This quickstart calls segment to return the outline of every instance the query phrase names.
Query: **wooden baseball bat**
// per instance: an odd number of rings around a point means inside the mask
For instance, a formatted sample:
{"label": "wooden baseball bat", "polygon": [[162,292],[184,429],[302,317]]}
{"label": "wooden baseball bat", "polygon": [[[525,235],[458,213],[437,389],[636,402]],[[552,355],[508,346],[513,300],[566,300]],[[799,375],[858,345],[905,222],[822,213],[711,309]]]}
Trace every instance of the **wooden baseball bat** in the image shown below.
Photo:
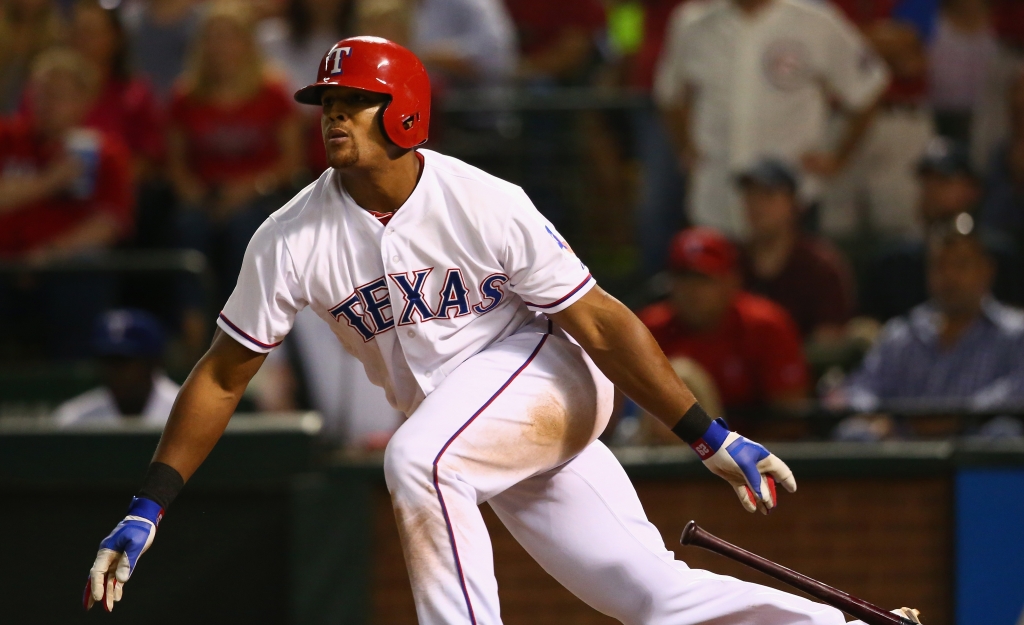
{"label": "wooden baseball bat", "polygon": [[685,527],[680,540],[681,544],[697,546],[719,554],[739,562],[795,587],[836,608],[870,625],[916,625],[913,621],[899,616],[858,598],[745,550],[711,534],[699,527],[695,521],[690,521]]}

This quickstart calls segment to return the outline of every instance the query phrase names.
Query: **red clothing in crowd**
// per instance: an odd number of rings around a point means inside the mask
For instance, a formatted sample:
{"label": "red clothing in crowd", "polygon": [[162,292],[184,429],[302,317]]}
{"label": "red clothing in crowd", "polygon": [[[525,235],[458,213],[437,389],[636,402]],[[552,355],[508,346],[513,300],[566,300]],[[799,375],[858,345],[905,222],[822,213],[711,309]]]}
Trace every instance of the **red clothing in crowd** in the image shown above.
{"label": "red clothing in crowd", "polygon": [[194,173],[206,184],[211,186],[257,174],[273,166],[280,157],[279,133],[282,123],[295,112],[293,97],[279,81],[266,81],[257,93],[246,102],[230,106],[222,106],[203,101],[191,95],[178,92],[173,94],[170,112],[171,125],[184,134],[189,162]]}
{"label": "red clothing in crowd", "polygon": [[563,0],[556,2],[549,0],[506,0],[506,5],[518,31],[520,51],[527,56],[541,52],[551,47],[566,29],[575,27],[590,31],[597,31],[604,27],[606,18],[603,6],[599,0]]}
{"label": "red clothing in crowd", "polygon": [[112,79],[108,81],[85,121],[86,126],[98,129],[121,139],[134,156],[144,158],[153,163],[163,163],[166,150],[166,120],[149,82],[142,79],[134,78],[126,81]]}
{"label": "red clothing in crowd", "polygon": [[[109,213],[123,228],[123,234],[128,234],[133,224],[133,192],[129,152],[117,138],[100,133],[97,170],[92,196],[84,198],[75,198],[68,192],[55,197],[43,199],[0,216],[0,257],[14,257],[35,249],[72,230],[99,213]],[[45,145],[34,133],[26,118],[0,120],[0,176],[9,176],[38,174],[46,170],[51,163],[62,155],[63,146]]]}
{"label": "red clothing in crowd", "polygon": [[[126,80],[109,79],[83,122],[84,127],[93,128],[118,138],[128,148],[133,156],[145,158],[154,163],[162,163],[166,152],[166,118],[148,81],[140,78]],[[31,116],[33,92],[29,89],[24,94],[20,110],[25,116]]]}
{"label": "red clothing in crowd", "polygon": [[805,236],[797,241],[782,271],[770,280],[755,276],[750,255],[742,254],[741,263],[746,289],[778,303],[789,313],[805,337],[821,324],[844,325],[852,316],[854,304],[854,281],[850,269],[838,251],[827,242],[810,236]]}
{"label": "red clothing in crowd", "polygon": [[741,293],[736,298],[719,325],[711,330],[698,333],[686,328],[675,318],[671,305],[666,302],[654,304],[640,311],[638,316],[650,330],[667,357],[687,357],[701,365],[713,379],[726,411],[763,405],[773,400],[805,393],[808,386],[808,373],[797,328],[785,311],[774,302],[746,293]]}
{"label": "red clothing in crowd", "polygon": [[629,61],[629,68],[626,78],[627,85],[634,88],[649,92],[653,87],[654,74],[664,42],[668,21],[675,8],[687,0],[644,0],[642,4],[644,12],[643,35],[643,40],[639,49]]}

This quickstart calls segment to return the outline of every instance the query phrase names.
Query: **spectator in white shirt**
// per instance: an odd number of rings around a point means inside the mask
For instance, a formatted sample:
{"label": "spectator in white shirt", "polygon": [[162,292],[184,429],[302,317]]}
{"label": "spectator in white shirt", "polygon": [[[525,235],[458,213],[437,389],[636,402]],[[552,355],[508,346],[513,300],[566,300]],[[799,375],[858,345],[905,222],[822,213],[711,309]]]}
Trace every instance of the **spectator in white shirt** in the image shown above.
{"label": "spectator in white shirt", "polygon": [[158,320],[150,314],[141,310],[121,309],[106,312],[97,321],[93,338],[93,349],[99,360],[103,384],[69,400],[57,407],[53,416],[60,426],[102,423],[140,422],[162,426],[166,422],[179,388],[160,368],[165,342],[164,332]]}
{"label": "spectator in white shirt", "polygon": [[[831,4],[810,0],[712,0],[706,3],[686,3],[677,8],[670,22],[655,80],[654,95],[674,135],[683,166],[691,170],[688,209],[692,223],[714,227],[736,238],[746,235],[746,220],[732,180],[735,174],[768,155],[802,166],[802,200],[816,201],[820,179],[838,173],[863,136],[888,81],[888,71],[855,27]],[[844,133],[831,149],[826,150],[826,124],[832,99],[851,114]]]}

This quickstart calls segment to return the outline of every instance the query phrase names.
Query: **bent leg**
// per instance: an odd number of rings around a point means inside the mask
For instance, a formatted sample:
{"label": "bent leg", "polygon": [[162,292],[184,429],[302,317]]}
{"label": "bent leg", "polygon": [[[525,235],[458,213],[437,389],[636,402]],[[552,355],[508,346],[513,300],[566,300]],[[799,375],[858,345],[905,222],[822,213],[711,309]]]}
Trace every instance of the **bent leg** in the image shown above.
{"label": "bent leg", "polygon": [[627,624],[684,625],[695,623],[779,625],[844,625],[845,618],[837,609],[773,589],[688,567],[667,550],[657,529],[648,521],[634,489],[618,461],[602,443],[595,442],[568,464],[517,484],[488,502],[508,529],[548,573],[592,607]]}
{"label": "bent leg", "polygon": [[513,336],[464,362],[431,393],[392,437],[385,454],[385,475],[392,499],[420,624],[500,623],[497,588],[494,576],[490,542],[478,505],[520,481],[542,473],[575,457],[604,429],[610,411],[611,387],[603,377],[596,379],[580,347],[554,334],[526,333]]}

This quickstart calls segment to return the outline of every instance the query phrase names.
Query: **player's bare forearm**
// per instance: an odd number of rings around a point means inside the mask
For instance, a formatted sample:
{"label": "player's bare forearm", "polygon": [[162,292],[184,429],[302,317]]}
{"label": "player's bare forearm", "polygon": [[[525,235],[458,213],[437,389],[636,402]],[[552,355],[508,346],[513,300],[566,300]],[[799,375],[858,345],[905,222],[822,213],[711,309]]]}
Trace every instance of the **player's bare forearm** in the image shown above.
{"label": "player's bare forearm", "polygon": [[697,400],[676,374],[650,332],[627,307],[598,287],[594,287],[582,298],[564,310],[551,315],[551,319],[578,341],[605,375],[622,391],[646,410],[671,428]]}
{"label": "player's bare forearm", "polygon": [[173,467],[187,481],[207,456],[223,433],[248,383],[267,356],[249,350],[218,329],[210,349],[196,365],[180,390],[153,459]]}

